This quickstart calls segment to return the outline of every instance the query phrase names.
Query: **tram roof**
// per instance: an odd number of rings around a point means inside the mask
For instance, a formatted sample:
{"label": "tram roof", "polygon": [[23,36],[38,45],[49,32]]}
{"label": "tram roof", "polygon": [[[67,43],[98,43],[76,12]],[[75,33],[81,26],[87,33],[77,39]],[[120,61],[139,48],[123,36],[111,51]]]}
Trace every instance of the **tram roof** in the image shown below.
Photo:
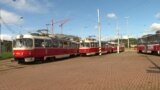
{"label": "tram roof", "polygon": [[55,39],[57,39],[66,40],[74,42],[79,42],[79,40],[80,38],[75,36],[69,35],[60,34],[48,35],[43,35],[36,33],[31,33],[31,34],[17,35],[16,39],[17,37],[17,39],[24,38],[33,38],[46,39],[52,39],[50,38]]}
{"label": "tram roof", "polygon": [[80,42],[84,42],[88,43],[93,42],[99,42],[95,39],[93,38],[84,38],[83,40],[82,38]]}
{"label": "tram roof", "polygon": [[146,34],[148,35],[143,35],[142,38],[147,38],[155,35],[153,34]]}
{"label": "tram roof", "polygon": [[94,41],[86,40],[82,40],[79,42],[84,42],[88,43],[93,42],[97,42],[99,41]]}
{"label": "tram roof", "polygon": [[160,30],[159,30],[155,32],[157,33],[155,34],[160,34]]}
{"label": "tram roof", "polygon": [[25,35],[17,35],[16,39],[17,37],[17,39],[24,38],[35,38],[46,39],[50,39],[50,37],[44,36],[40,36],[28,34],[23,34]]}

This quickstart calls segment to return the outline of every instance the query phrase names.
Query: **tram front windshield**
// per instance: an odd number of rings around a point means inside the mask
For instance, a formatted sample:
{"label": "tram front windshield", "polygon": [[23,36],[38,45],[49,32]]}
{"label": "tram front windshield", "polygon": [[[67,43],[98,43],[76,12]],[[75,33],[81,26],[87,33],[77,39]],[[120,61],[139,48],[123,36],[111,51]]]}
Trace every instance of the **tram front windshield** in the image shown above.
{"label": "tram front windshield", "polygon": [[33,40],[32,39],[24,38],[22,39],[16,39],[14,42],[14,47],[19,48],[25,47],[28,48],[33,47]]}
{"label": "tram front windshield", "polygon": [[90,47],[90,43],[83,43],[85,42],[81,43],[80,47]]}

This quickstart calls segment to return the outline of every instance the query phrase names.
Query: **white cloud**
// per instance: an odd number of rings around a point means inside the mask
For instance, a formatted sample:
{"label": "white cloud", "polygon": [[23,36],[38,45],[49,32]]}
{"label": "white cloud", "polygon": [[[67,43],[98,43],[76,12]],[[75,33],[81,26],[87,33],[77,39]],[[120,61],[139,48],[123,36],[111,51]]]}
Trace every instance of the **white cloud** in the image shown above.
{"label": "white cloud", "polygon": [[124,39],[128,39],[129,36],[128,35],[124,35],[120,38]]}
{"label": "white cloud", "polygon": [[152,31],[155,31],[160,30],[160,24],[158,23],[153,23],[150,27]]}
{"label": "white cloud", "polygon": [[[137,38],[137,36],[131,35],[127,36],[129,35],[121,35],[120,34],[119,39],[124,39],[133,38]],[[106,40],[114,40],[118,38],[118,36],[116,34],[115,36],[111,36],[106,38]]]}
{"label": "white cloud", "polygon": [[160,19],[160,12],[156,14],[155,17],[158,19]]}
{"label": "white cloud", "polygon": [[116,19],[117,17],[115,13],[108,13],[107,16],[107,18]]}
{"label": "white cloud", "polygon": [[1,17],[4,22],[8,24],[18,24],[22,23],[23,20],[22,17],[16,14],[5,10],[1,10]]}
{"label": "white cloud", "polygon": [[12,36],[10,35],[2,34],[1,37],[2,42],[3,40],[7,40],[11,41],[12,40]]}
{"label": "white cloud", "polygon": [[4,4],[12,7],[18,10],[25,11],[33,12],[37,12],[41,13],[42,11],[42,13],[48,10],[49,7],[51,7],[51,5],[48,0],[44,1],[46,0],[0,0],[0,2]]}

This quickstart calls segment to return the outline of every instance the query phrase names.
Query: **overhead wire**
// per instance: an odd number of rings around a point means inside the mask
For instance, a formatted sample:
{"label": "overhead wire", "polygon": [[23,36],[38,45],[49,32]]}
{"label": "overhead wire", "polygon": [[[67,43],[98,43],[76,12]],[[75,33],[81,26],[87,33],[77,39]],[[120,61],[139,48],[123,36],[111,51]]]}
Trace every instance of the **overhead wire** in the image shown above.
{"label": "overhead wire", "polygon": [[16,34],[16,32],[4,21],[2,17],[1,19],[2,23],[6,28],[6,29],[14,34]]}

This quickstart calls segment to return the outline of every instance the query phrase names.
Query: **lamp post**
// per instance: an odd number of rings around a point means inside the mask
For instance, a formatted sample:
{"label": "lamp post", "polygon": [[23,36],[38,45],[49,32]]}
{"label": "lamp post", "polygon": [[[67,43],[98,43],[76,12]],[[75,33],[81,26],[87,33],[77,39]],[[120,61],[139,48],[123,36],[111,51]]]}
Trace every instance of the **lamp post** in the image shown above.
{"label": "lamp post", "polygon": [[101,33],[100,20],[99,9],[97,9],[98,19],[98,27],[99,39],[99,55],[103,54],[101,52]]}
{"label": "lamp post", "polygon": [[120,49],[119,48],[120,44],[119,35],[119,30],[118,19],[116,19],[116,26],[117,38],[117,53],[119,54]]}
{"label": "lamp post", "polygon": [[125,17],[126,21],[126,30],[128,33],[127,37],[128,35],[128,49],[130,45],[129,35],[128,26],[128,21],[129,17]]}
{"label": "lamp post", "polygon": [[0,56],[2,52],[1,48],[2,50],[1,41],[1,32],[2,24],[1,26],[2,21],[1,12],[1,7],[0,10]]}
{"label": "lamp post", "polygon": [[[19,26],[21,30],[20,29],[19,34],[21,34],[21,31],[23,28],[21,23]],[[18,21],[19,22],[20,20],[20,23],[23,19],[23,17],[21,16]]]}
{"label": "lamp post", "polygon": [[117,23],[117,39],[118,37],[117,46],[117,52],[119,55],[119,28]]}

